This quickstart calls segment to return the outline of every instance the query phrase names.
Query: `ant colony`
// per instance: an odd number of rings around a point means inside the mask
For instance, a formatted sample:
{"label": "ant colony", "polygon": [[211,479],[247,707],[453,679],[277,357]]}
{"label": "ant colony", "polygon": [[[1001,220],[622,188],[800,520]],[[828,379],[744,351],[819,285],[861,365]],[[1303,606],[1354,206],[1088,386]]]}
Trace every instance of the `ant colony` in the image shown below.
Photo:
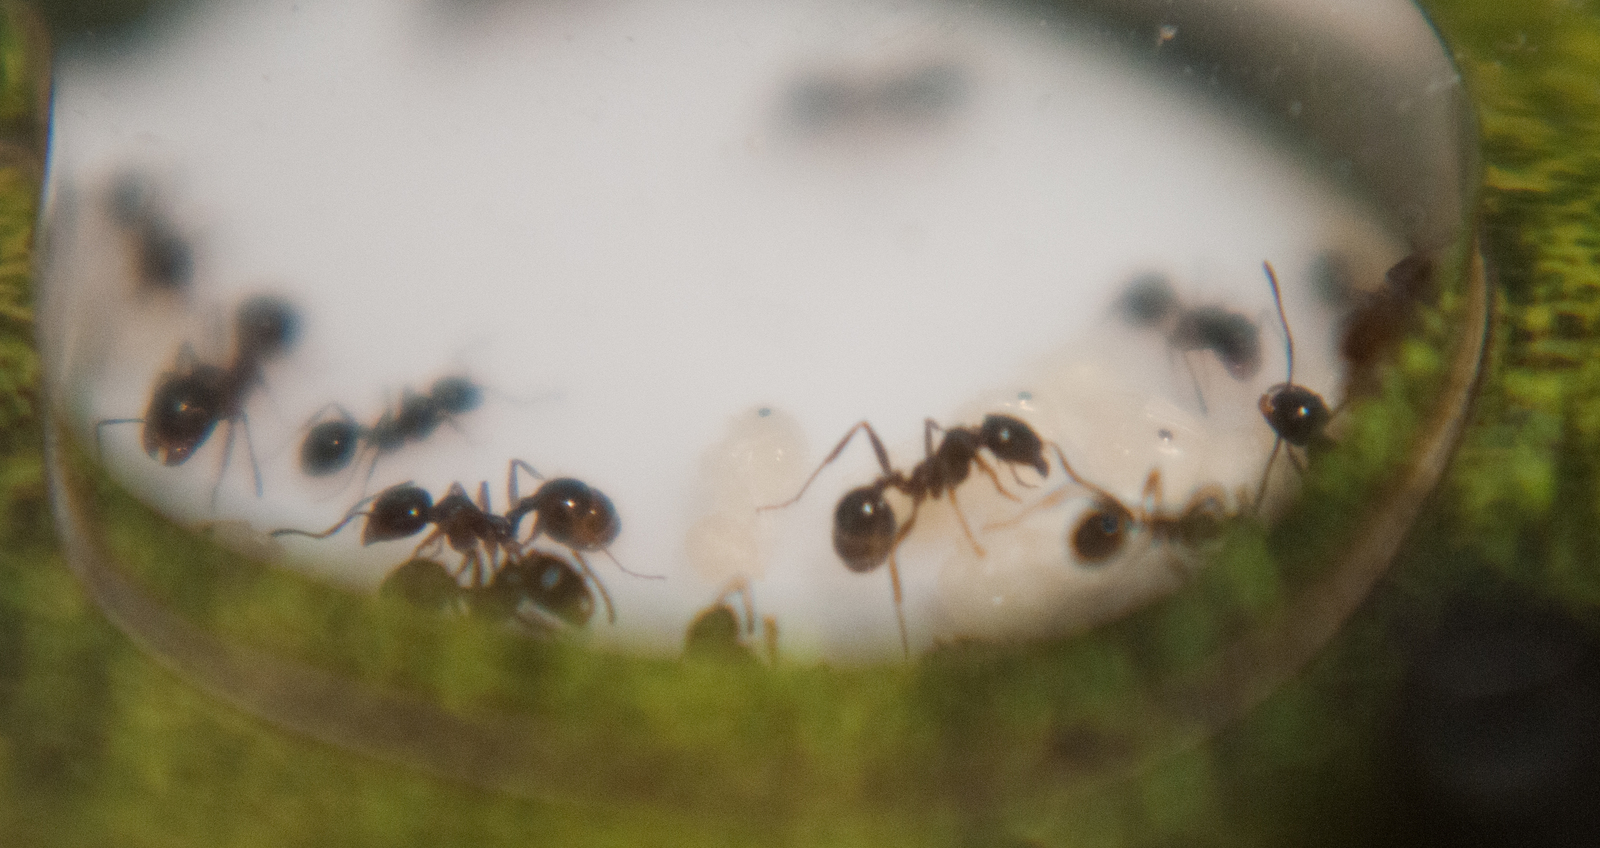
{"label": "ant colony", "polygon": [[[609,4],[442,4],[428,0],[301,0],[298,14],[240,0],[179,5],[138,40],[62,44],[42,234],[41,335],[56,405],[88,457],[170,519],[291,567],[446,615],[479,616],[539,636],[642,651],[857,662],[909,658],[960,640],[1050,638],[1109,621],[1185,585],[1233,521],[1273,519],[1338,432],[1353,364],[1430,276],[1431,258],[1279,139],[1110,43],[1004,4],[630,0]],[[1177,50],[1186,33],[1166,26],[1149,44]]]}

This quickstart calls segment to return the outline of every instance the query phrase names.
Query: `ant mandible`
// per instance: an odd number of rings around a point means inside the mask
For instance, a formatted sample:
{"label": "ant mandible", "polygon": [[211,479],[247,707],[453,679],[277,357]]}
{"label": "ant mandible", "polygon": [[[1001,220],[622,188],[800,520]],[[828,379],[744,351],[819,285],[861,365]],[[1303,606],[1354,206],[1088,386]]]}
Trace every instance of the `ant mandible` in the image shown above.
{"label": "ant mandible", "polygon": [[[837,555],[852,572],[867,573],[887,562],[903,651],[909,656],[909,644],[902,603],[902,589],[894,552],[913,528],[923,502],[949,493],[957,518],[968,540],[981,557],[983,551],[971,531],[956,499],[955,489],[967,479],[974,465],[988,475],[998,492],[1007,497],[1016,499],[1001,483],[997,474],[978,452],[986,447],[999,462],[1008,465],[1020,485],[1015,466],[1025,465],[1035,469],[1042,478],[1049,474],[1041,439],[1028,423],[1008,415],[988,414],[978,427],[943,428],[930,418],[925,420],[925,458],[914,466],[908,475],[892,467],[882,441],[868,422],[863,420],[851,428],[791,500],[758,508],[762,511],[787,507],[798,501],[825,467],[834,461],[858,432],[866,432],[883,474],[871,484],[853,489],[840,499],[834,513],[833,545]],[[901,525],[884,496],[891,487],[912,500],[911,513]],[[936,430],[944,433],[936,449],[932,438]]]}
{"label": "ant mandible", "polygon": [[[1326,428],[1334,413],[1319,394],[1304,386],[1294,383],[1294,342],[1282,303],[1279,284],[1270,262],[1263,261],[1263,267],[1269,282],[1286,339],[1287,376],[1285,382],[1272,386],[1259,398],[1259,410],[1277,436],[1263,472],[1256,499],[1257,508],[1263,502],[1272,466],[1284,443],[1304,450],[1313,444],[1326,441]],[[1291,450],[1286,452],[1297,471],[1304,473],[1303,463]]]}
{"label": "ant mandible", "polygon": [[466,377],[451,376],[437,379],[426,394],[405,391],[396,409],[386,410],[372,427],[363,427],[340,405],[330,404],[311,418],[315,420],[329,409],[335,410],[340,417],[311,426],[301,445],[301,469],[309,476],[325,476],[346,468],[363,452],[371,452],[371,462],[365,479],[369,482],[380,457],[403,447],[406,443],[425,440],[443,423],[452,423],[455,417],[474,409],[481,403],[482,389]]}
{"label": "ant mandible", "polygon": [[97,447],[105,425],[142,422],[142,446],[149,456],[169,466],[183,465],[208,439],[219,423],[228,426],[217,483],[211,495],[214,504],[233,449],[235,422],[241,423],[252,467],[257,497],[262,494],[262,480],[249,437],[248,420],[243,409],[245,397],[260,382],[263,363],[286,352],[298,336],[298,313],[290,304],[274,296],[257,296],[240,305],[235,318],[235,349],[229,365],[221,366],[195,361],[192,349],[186,343],[180,350],[178,368],[163,375],[154,390],[144,418],[105,419],[96,424]]}
{"label": "ant mandible", "polygon": [[1186,355],[1194,351],[1211,351],[1234,380],[1246,380],[1254,376],[1261,364],[1259,330],[1256,324],[1245,316],[1217,306],[1186,307],[1182,305],[1167,279],[1160,274],[1150,273],[1135,278],[1118,302],[1118,307],[1126,322],[1135,326],[1164,330],[1169,347],[1182,355],[1194,385],[1201,413],[1208,412],[1197,374]]}

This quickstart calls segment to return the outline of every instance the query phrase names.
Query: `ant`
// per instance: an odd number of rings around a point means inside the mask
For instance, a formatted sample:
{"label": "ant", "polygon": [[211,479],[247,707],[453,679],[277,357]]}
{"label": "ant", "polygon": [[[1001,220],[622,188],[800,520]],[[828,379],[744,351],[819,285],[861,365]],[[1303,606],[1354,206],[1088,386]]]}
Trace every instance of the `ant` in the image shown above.
{"label": "ant", "polygon": [[148,185],[144,180],[132,174],[125,174],[116,180],[111,189],[109,212],[112,221],[125,231],[132,241],[136,255],[136,267],[141,284],[148,290],[180,292],[189,288],[194,271],[193,251],[189,241],[176,232],[157,210]]}
{"label": "ant", "polygon": [[[1294,383],[1294,342],[1282,303],[1279,284],[1270,262],[1263,261],[1263,267],[1272,290],[1276,307],[1286,338],[1287,377],[1285,382],[1272,386],[1259,398],[1259,409],[1277,437],[1264,469],[1256,500],[1258,509],[1264,499],[1270,471],[1278,453],[1285,443],[1303,450],[1327,440],[1325,430],[1334,413],[1319,394],[1304,386]],[[1290,450],[1287,454],[1297,471],[1304,473],[1303,462]]]}
{"label": "ant", "polygon": [[1362,296],[1362,302],[1348,314],[1342,329],[1340,351],[1349,366],[1351,392],[1376,389],[1376,366],[1391,356],[1416,318],[1419,305],[1432,301],[1439,295],[1435,262],[1429,254],[1418,251],[1404,257],[1386,271],[1383,283],[1375,290]]}
{"label": "ant", "polygon": [[[491,580],[506,566],[524,558],[524,549],[542,534],[570,549],[584,573],[600,591],[612,623],[617,618],[609,594],[581,553],[586,550],[604,550],[620,533],[620,521],[608,496],[572,477],[547,481],[532,495],[518,498],[516,476],[519,468],[542,480],[542,476],[526,462],[513,459],[508,470],[508,500],[516,505],[503,516],[490,512],[487,482],[481,483],[476,503],[459,482],[451,485],[444,498],[436,503],[428,492],[408,481],[391,487],[354,505],[342,520],[325,531],[311,532],[290,528],[275,530],[271,535],[301,535],[319,539],[331,537],[358,517],[366,517],[362,533],[363,546],[413,536],[431,524],[435,528],[414,548],[413,557],[442,541],[463,557],[457,577],[471,569],[471,590],[483,590],[487,573]],[[539,514],[531,535],[524,543],[517,540],[520,519],[531,511]]]}
{"label": "ant", "polygon": [[1193,351],[1211,351],[1234,380],[1244,381],[1254,376],[1261,364],[1259,329],[1249,318],[1217,306],[1183,307],[1165,276],[1155,273],[1136,276],[1118,302],[1118,308],[1127,323],[1139,327],[1165,330],[1170,348],[1184,356],[1202,413],[1208,410],[1195,370],[1186,355]]}
{"label": "ant", "polygon": [[[494,619],[513,617],[537,629],[553,629],[557,622],[576,628],[584,627],[593,615],[595,602],[582,573],[565,560],[548,552],[535,550],[505,564],[488,585],[477,591],[473,599],[473,611]],[[520,612],[524,601],[530,602],[537,612],[532,618]]]}
{"label": "ant", "polygon": [[409,442],[426,440],[442,423],[452,423],[455,417],[477,408],[482,398],[482,389],[466,377],[450,376],[436,380],[425,395],[405,390],[396,409],[386,410],[372,427],[363,427],[341,406],[332,403],[312,417],[313,421],[329,409],[336,410],[340,417],[313,425],[302,442],[300,456],[302,470],[310,476],[325,476],[346,468],[363,451],[370,451],[373,458],[365,479],[369,482],[378,460],[382,455],[396,451]]}
{"label": "ant", "polygon": [[295,308],[273,296],[259,296],[242,303],[235,316],[235,350],[229,365],[221,366],[198,362],[187,343],[180,350],[177,368],[162,375],[143,418],[103,419],[96,424],[97,448],[105,425],[142,422],[142,445],[148,455],[168,466],[181,465],[206,442],[219,423],[228,425],[217,484],[212,491],[213,506],[232,452],[236,422],[241,423],[254,475],[256,495],[262,495],[262,479],[249,438],[248,421],[243,408],[245,398],[260,381],[263,362],[283,354],[297,339],[299,318]]}
{"label": "ant", "polygon": [[[798,501],[825,467],[835,460],[858,432],[866,431],[883,474],[871,484],[853,489],[841,498],[834,511],[833,548],[849,570],[858,573],[871,572],[887,561],[903,650],[909,655],[909,643],[902,605],[902,589],[894,552],[914,527],[922,502],[948,494],[964,533],[980,557],[985,553],[972,534],[956,498],[955,489],[968,477],[974,465],[987,474],[1001,495],[1017,500],[1001,483],[995,471],[978,452],[986,447],[997,460],[1009,466],[1020,485],[1015,465],[1026,465],[1035,469],[1042,478],[1049,474],[1041,439],[1028,423],[1007,415],[987,414],[980,426],[943,428],[930,418],[925,420],[925,457],[906,474],[892,467],[882,441],[867,421],[860,421],[850,429],[792,499],[759,510],[784,508]],[[891,487],[911,499],[911,514],[901,525],[884,496]],[[932,438],[936,430],[944,433],[936,449]]]}
{"label": "ant", "polygon": [[[1089,566],[1101,565],[1122,552],[1133,535],[1142,528],[1157,542],[1175,542],[1187,547],[1194,547],[1219,536],[1228,513],[1225,507],[1226,492],[1215,483],[1201,487],[1179,513],[1164,511],[1160,469],[1152,469],[1144,484],[1139,505],[1131,508],[1106,490],[1086,480],[1074,471],[1058,446],[1051,445],[1067,477],[1095,495],[1093,507],[1080,518],[1067,537],[1071,552],[1078,561]],[[1029,513],[1054,505],[1066,497],[1067,488],[1063,487],[1030,507],[1022,515],[994,526],[1009,526]]]}

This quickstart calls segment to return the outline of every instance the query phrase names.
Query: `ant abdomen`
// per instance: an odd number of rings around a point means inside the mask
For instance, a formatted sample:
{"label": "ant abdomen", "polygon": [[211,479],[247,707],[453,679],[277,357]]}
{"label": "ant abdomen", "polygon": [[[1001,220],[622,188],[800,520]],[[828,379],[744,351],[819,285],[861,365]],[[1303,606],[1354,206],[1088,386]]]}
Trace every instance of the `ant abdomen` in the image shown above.
{"label": "ant abdomen", "polygon": [[597,489],[575,478],[556,478],[543,484],[537,492],[522,499],[505,517],[514,536],[522,517],[531,512],[538,514],[532,533],[533,538],[544,535],[575,550],[598,550],[607,547],[620,533],[620,519],[610,499]]}
{"label": "ant abdomen", "polygon": [[461,596],[461,589],[455,578],[444,565],[430,559],[414,558],[397,567],[384,579],[379,588],[380,596],[397,598],[419,608],[436,612],[444,612]]}
{"label": "ant abdomen", "polygon": [[144,420],[141,444],[148,455],[167,465],[181,465],[205,441],[216,426],[230,414],[227,408],[233,400],[232,379],[227,369],[216,366],[202,364],[185,374],[170,377],[160,384],[152,395]]}
{"label": "ant abdomen", "polygon": [[853,490],[842,497],[836,508],[833,525],[833,547],[841,560],[852,572],[861,573],[872,571],[883,564],[895,548],[897,521],[880,488],[869,486]]}
{"label": "ant abdomen", "polygon": [[584,627],[595,612],[595,599],[581,573],[561,558],[542,551],[534,551],[529,555],[505,565],[475,600],[474,609],[495,618],[509,618],[525,600],[573,627]]}
{"label": "ant abdomen", "polygon": [[374,500],[363,529],[362,544],[367,545],[409,537],[419,532],[432,521],[434,509],[432,497],[425,489],[412,485],[399,485],[384,491]]}

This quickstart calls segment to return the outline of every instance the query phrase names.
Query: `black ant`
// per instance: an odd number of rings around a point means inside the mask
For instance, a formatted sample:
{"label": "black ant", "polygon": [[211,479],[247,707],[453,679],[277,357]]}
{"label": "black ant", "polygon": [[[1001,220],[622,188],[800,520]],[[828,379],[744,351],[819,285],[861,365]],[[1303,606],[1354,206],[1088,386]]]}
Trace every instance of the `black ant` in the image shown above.
{"label": "black ant", "polygon": [[[545,551],[534,550],[505,564],[488,585],[477,591],[472,600],[473,611],[493,619],[503,619],[514,616],[524,623],[541,630],[551,629],[556,622],[581,629],[593,616],[595,600],[582,573],[565,560]],[[531,603],[537,612],[531,619],[521,611],[524,601]]]}
{"label": "black ant", "polygon": [[158,211],[145,181],[131,174],[126,174],[116,180],[112,187],[109,208],[110,218],[128,234],[134,247],[136,268],[140,282],[146,289],[179,292],[189,287],[194,271],[193,251],[189,241],[176,232]]}
{"label": "black ant", "polygon": [[243,408],[245,397],[260,381],[263,362],[286,352],[298,335],[298,313],[289,303],[272,296],[260,296],[242,303],[235,316],[235,350],[229,365],[221,366],[197,362],[187,343],[180,351],[177,369],[164,373],[153,392],[144,418],[105,419],[96,424],[96,441],[99,445],[103,428],[111,424],[142,423],[142,444],[147,454],[168,466],[182,465],[203,445],[220,422],[228,427],[217,484],[211,495],[214,504],[232,451],[236,421],[242,425],[253,471],[257,497],[262,494],[262,479],[249,440],[248,421]]}
{"label": "black ant", "polygon": [[[1218,537],[1228,513],[1225,507],[1226,491],[1214,483],[1199,488],[1180,512],[1163,511],[1162,483],[1159,469],[1152,469],[1144,484],[1139,505],[1131,508],[1105,489],[1086,480],[1076,473],[1057,446],[1051,444],[1064,471],[1073,482],[1093,493],[1094,503],[1069,532],[1067,542],[1076,560],[1088,566],[1098,566],[1120,554],[1134,534],[1142,528],[1157,542],[1175,542],[1187,547],[1193,547]],[[1020,516],[993,526],[1002,527],[1014,524],[1027,514],[1059,503],[1069,490],[1065,486],[1030,507]]]}
{"label": "black ant", "polygon": [[[967,479],[974,464],[990,477],[997,491],[1013,500],[1017,498],[1005,489],[994,469],[978,453],[986,447],[999,462],[1009,465],[1015,478],[1017,464],[1032,467],[1044,478],[1049,473],[1041,438],[1025,421],[1005,415],[987,415],[979,427],[943,428],[930,418],[925,420],[925,458],[914,466],[908,475],[892,467],[880,438],[867,421],[858,422],[846,434],[791,500],[759,509],[764,510],[783,508],[797,502],[824,468],[836,459],[858,431],[867,433],[883,474],[873,483],[851,490],[839,500],[834,516],[833,547],[849,570],[866,574],[887,561],[903,650],[909,655],[909,644],[902,605],[902,590],[894,552],[914,526],[920,506],[929,498],[937,499],[947,492],[965,535],[980,556],[984,553],[968,526],[956,498],[955,489]],[[911,499],[911,515],[900,525],[884,496],[891,487]],[[936,449],[933,442],[934,431],[944,432]]]}
{"label": "black ant", "polygon": [[[1319,394],[1304,386],[1294,383],[1294,342],[1282,303],[1279,284],[1270,262],[1262,262],[1273,293],[1276,306],[1286,337],[1287,376],[1285,382],[1272,386],[1259,398],[1259,409],[1277,437],[1264,469],[1256,500],[1258,508],[1264,499],[1269,476],[1275,458],[1285,442],[1294,447],[1305,449],[1314,444],[1326,441],[1326,428],[1334,413]],[[1301,460],[1290,450],[1287,454],[1297,470],[1305,473]]]}
{"label": "black ant", "polygon": [[1135,278],[1118,301],[1118,308],[1126,322],[1135,326],[1163,330],[1166,334],[1169,347],[1184,356],[1194,386],[1201,411],[1206,413],[1207,407],[1197,376],[1187,357],[1191,351],[1211,351],[1233,379],[1243,381],[1254,376],[1262,363],[1258,326],[1245,316],[1217,306],[1183,307],[1166,277],[1151,272]]}
{"label": "black ant", "polygon": [[[436,504],[427,491],[407,481],[358,502],[339,523],[320,533],[289,528],[276,530],[271,535],[302,535],[318,539],[330,537],[359,516],[367,518],[362,531],[362,545],[410,537],[432,524],[436,528],[415,547],[413,557],[442,541],[463,557],[458,576],[471,568],[470,590],[483,590],[487,574],[491,579],[509,564],[523,558],[524,548],[543,535],[570,549],[585,574],[600,591],[612,623],[616,615],[607,590],[581,553],[587,550],[604,550],[620,531],[620,521],[608,496],[574,478],[561,478],[544,483],[532,496],[517,497],[516,473],[519,468],[543,480],[531,466],[521,460],[512,460],[508,473],[508,499],[515,504],[504,516],[489,510],[487,482],[481,484],[477,503],[472,500],[461,483],[453,483],[444,498]],[[520,518],[534,511],[540,515],[528,540],[518,542]]]}
{"label": "black ant", "polygon": [[[435,381],[426,394],[405,391],[396,409],[387,411],[370,427],[363,427],[345,410],[336,404],[329,404],[323,411],[331,409],[338,411],[338,418],[321,422],[311,427],[301,445],[300,460],[303,472],[312,476],[325,476],[346,468],[364,450],[373,454],[367,477],[369,481],[380,456],[402,448],[406,443],[425,440],[442,424],[452,422],[455,417],[477,408],[482,398],[482,389],[466,377],[450,376]],[[323,415],[321,410],[311,420]]]}

